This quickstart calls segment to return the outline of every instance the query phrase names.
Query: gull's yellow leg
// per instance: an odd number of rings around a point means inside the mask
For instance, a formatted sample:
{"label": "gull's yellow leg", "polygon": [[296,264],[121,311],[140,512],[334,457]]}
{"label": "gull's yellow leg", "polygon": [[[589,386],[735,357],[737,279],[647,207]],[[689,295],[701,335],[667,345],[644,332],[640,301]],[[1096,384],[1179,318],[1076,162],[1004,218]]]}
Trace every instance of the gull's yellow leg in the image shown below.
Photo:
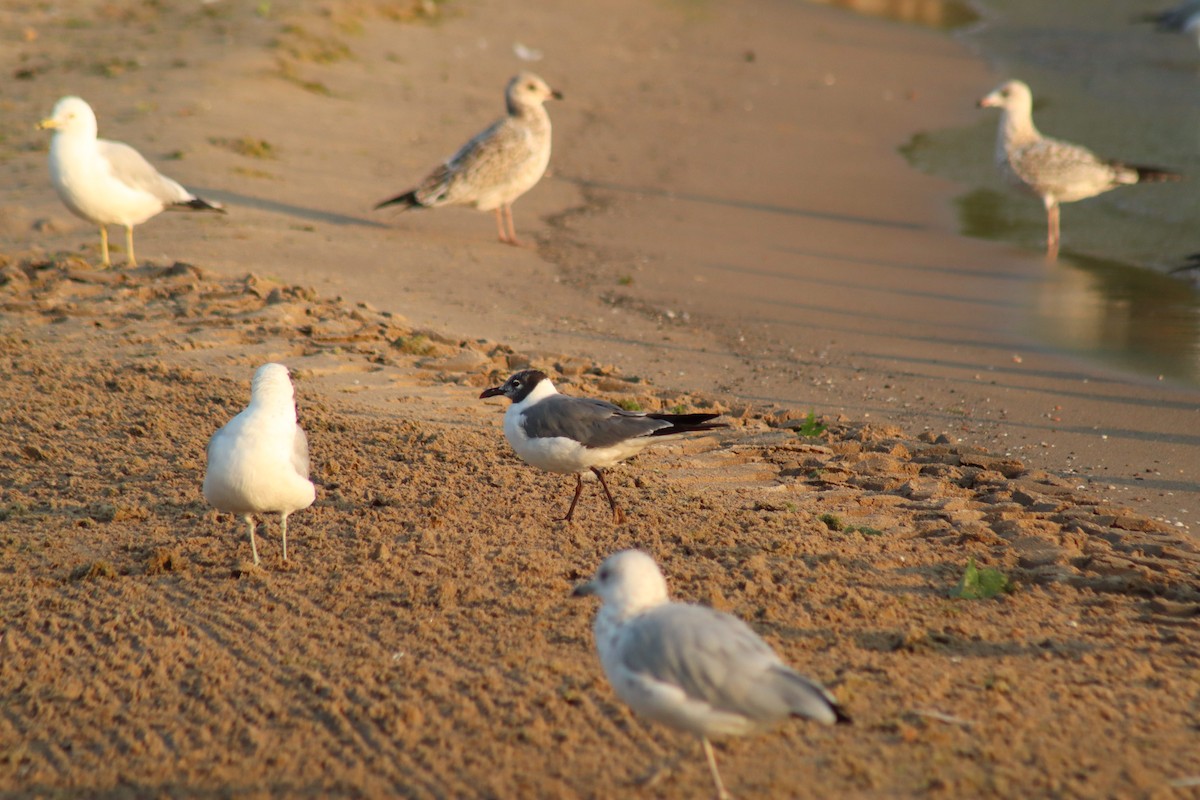
{"label": "gull's yellow leg", "polygon": [[136,267],[136,259],[134,251],[133,234],[133,225],[126,225],[126,242],[128,254],[128,263],[130,267]]}

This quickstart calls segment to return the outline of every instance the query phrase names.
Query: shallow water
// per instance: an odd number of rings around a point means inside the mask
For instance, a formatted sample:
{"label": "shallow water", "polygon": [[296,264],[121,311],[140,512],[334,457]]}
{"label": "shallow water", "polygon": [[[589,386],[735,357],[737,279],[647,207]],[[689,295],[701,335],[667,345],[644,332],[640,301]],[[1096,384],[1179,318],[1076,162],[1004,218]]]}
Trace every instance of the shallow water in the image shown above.
{"label": "shallow water", "polygon": [[[981,5],[982,21],[956,33],[1005,76],[1024,79],[1035,91],[1035,121],[1044,134],[1084,144],[1103,156],[1170,168],[1189,176],[1200,176],[1200,105],[1196,101],[1200,70],[1200,52],[1190,37],[1156,32],[1152,25],[1132,20],[1165,4],[1103,0],[997,0]],[[1029,332],[1048,344],[1139,372],[1200,385],[1200,270],[1186,268],[1189,255],[1200,251],[1200,193],[1193,178],[1180,182],[1121,188],[1092,199],[1065,205],[1062,212],[1063,251],[1030,294]],[[916,168],[962,183],[964,190],[957,203],[963,234],[1013,243],[1035,252],[1045,247],[1045,213],[1037,199],[1003,185],[992,165],[998,112],[983,108],[976,123],[960,128],[917,132],[902,152]],[[981,86],[980,98],[994,87]]]}

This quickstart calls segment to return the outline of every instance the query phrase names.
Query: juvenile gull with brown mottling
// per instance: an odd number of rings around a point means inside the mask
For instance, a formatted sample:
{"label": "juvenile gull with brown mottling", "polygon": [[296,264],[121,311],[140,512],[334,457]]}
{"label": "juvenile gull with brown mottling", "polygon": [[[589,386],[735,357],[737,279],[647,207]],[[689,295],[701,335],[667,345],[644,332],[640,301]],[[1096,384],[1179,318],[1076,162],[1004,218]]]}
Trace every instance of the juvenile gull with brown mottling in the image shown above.
{"label": "juvenile gull with brown mottling", "polygon": [[470,140],[446,161],[429,173],[417,187],[377,204],[376,209],[392,205],[431,208],[448,205],[465,205],[484,211],[495,210],[500,242],[519,246],[512,217],[512,203],[538,183],[547,168],[551,152],[551,121],[543,105],[546,100],[563,98],[561,93],[551,89],[539,76],[523,71],[513,77],[506,86],[507,114]]}

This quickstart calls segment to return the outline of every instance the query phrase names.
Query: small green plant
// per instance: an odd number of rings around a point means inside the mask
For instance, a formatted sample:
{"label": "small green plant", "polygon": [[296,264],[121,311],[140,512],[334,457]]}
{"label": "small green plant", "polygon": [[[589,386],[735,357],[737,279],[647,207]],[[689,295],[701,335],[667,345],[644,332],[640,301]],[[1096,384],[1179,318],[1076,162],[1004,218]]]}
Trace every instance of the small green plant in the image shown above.
{"label": "small green plant", "polygon": [[392,346],[407,354],[420,356],[429,354],[434,348],[432,341],[427,337],[421,334],[415,334],[411,336],[401,336],[392,341]]}
{"label": "small green plant", "polygon": [[273,44],[276,49],[299,61],[321,64],[331,64],[351,58],[351,50],[345,43],[333,37],[313,33],[298,25],[285,25],[282,30],[281,35]]}
{"label": "small green plant", "polygon": [[684,414],[688,412],[687,406],[682,404],[678,404],[668,409],[668,413],[673,414]]}
{"label": "small green plant", "polygon": [[306,79],[300,76],[294,64],[283,58],[277,58],[276,63],[279,77],[308,92],[321,96],[332,96],[333,92],[323,83],[319,81]]}
{"label": "small green plant", "polygon": [[951,592],[951,596],[960,599],[988,599],[1007,592],[1012,592],[1015,588],[1009,579],[999,570],[988,568],[981,569],[977,568],[973,556],[969,560],[958,586]]}
{"label": "small green plant", "polygon": [[633,284],[633,277],[630,275],[623,275],[618,278],[617,283],[621,286],[628,286]]}
{"label": "small green plant", "polygon": [[92,72],[97,75],[109,78],[115,78],[123,76],[127,72],[137,70],[140,65],[136,60],[114,57],[109,59],[97,62],[92,67]]}
{"label": "small green plant", "polygon": [[817,437],[827,430],[827,426],[817,421],[814,411],[810,411],[800,425],[795,428],[796,433],[801,437],[810,438]]}
{"label": "small green plant", "polygon": [[209,142],[215,146],[221,147],[242,156],[258,159],[278,159],[278,153],[275,147],[265,140],[246,136],[238,138],[232,138],[210,137]]}
{"label": "small green plant", "polygon": [[883,535],[883,531],[873,527],[862,525],[863,526],[850,525],[846,523],[839,517],[831,513],[824,513],[818,516],[818,520],[824,524],[829,530],[848,534],[855,533],[859,533],[868,536],[879,536]]}
{"label": "small green plant", "polygon": [[834,514],[828,513],[824,513],[818,516],[818,520],[824,524],[829,530],[837,532],[843,531],[845,526],[842,520]]}
{"label": "small green plant", "polygon": [[241,166],[235,166],[231,171],[236,174],[251,178],[275,180],[276,176],[264,170]]}
{"label": "small green plant", "polygon": [[619,399],[615,401],[615,404],[621,408],[627,411],[639,412],[643,410],[641,405],[635,400],[630,398],[628,399]]}

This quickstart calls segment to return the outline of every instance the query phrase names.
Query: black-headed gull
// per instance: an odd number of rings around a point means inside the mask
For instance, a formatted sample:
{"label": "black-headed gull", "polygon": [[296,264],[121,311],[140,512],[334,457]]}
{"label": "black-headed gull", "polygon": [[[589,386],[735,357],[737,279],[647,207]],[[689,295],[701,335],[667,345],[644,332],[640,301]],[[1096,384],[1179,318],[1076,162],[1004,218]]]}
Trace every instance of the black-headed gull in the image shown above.
{"label": "black-headed gull", "polygon": [[714,413],[670,414],[628,411],[604,400],[566,396],[559,393],[545,373],[538,370],[525,370],[512,375],[503,385],[484,390],[479,397],[505,396],[512,402],[505,414],[504,429],[506,437],[519,457],[528,463],[545,471],[576,475],[575,493],[564,521],[570,521],[582,490],[582,473],[590,471],[598,478],[617,521],[621,522],[622,516],[604,480],[603,470],[635,455],[662,436],[704,431],[727,426],[709,421],[720,415]]}

